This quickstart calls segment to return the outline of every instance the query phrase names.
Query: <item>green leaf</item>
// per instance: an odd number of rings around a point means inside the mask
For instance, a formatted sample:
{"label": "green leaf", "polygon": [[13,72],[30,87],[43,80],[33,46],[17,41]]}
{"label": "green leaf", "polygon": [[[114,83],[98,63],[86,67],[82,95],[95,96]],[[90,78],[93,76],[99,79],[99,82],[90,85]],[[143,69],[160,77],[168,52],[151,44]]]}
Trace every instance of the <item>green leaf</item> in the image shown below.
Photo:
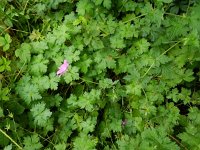
{"label": "green leaf", "polygon": [[31,77],[27,75],[23,76],[17,84],[16,88],[14,89],[16,89],[16,93],[18,93],[21,98],[28,104],[30,104],[31,101],[37,100],[42,98],[39,92],[39,90],[37,86],[37,85],[32,84],[31,81]]}
{"label": "green leaf", "polygon": [[7,137],[6,138],[4,134],[0,133],[0,144],[2,147],[7,146],[10,142],[10,141]]}
{"label": "green leaf", "polygon": [[56,73],[50,73],[49,75],[49,79],[50,89],[55,90],[58,88],[58,83],[60,80],[60,79],[57,75],[56,77]]}
{"label": "green leaf", "polygon": [[108,9],[112,8],[111,7],[112,1],[110,0],[104,0],[103,2],[103,6]]}
{"label": "green leaf", "polygon": [[0,66],[0,72],[3,72],[5,70],[5,66]]}
{"label": "green leaf", "polygon": [[98,101],[100,98],[101,92],[100,90],[96,90],[92,89],[89,93],[87,92],[86,92],[82,95],[80,96],[76,104],[78,106],[82,109],[84,108],[88,111],[90,112],[94,110],[95,109],[94,106],[96,103],[98,106]]}
{"label": "green leaf", "polygon": [[191,107],[189,110],[188,119],[187,117],[188,121],[187,119],[188,122],[185,127],[185,131],[179,134],[178,136],[182,141],[182,143],[190,149],[195,149],[195,150],[200,148],[200,136],[199,132],[200,118],[199,120],[200,114],[200,110],[196,107]]}
{"label": "green leaf", "polygon": [[99,108],[97,107],[101,107],[101,104],[102,106],[104,102],[100,100],[101,91],[99,90],[95,90],[93,89],[89,92],[84,92],[84,94],[80,96],[79,96],[78,100],[76,96],[72,95],[70,97],[67,101],[69,102],[67,103],[71,105],[75,108],[79,108],[84,109],[90,112],[94,111],[95,110]]}
{"label": "green leaf", "polygon": [[116,48],[120,48],[120,49],[125,47],[125,45],[123,37],[122,37],[119,35],[115,35],[110,37],[111,47],[115,49]]}
{"label": "green leaf", "polygon": [[94,132],[92,131],[94,131],[97,119],[96,117],[88,117],[86,121],[82,121],[80,124],[81,127],[84,133]]}
{"label": "green leaf", "polygon": [[8,44],[12,42],[12,39],[11,39],[9,34],[6,34],[5,37],[6,43],[8,43]]}
{"label": "green leaf", "polygon": [[191,10],[191,12],[189,16],[189,23],[192,29],[197,30],[200,34],[200,28],[198,24],[198,20],[200,19],[200,16],[198,12],[200,8],[200,4],[198,2]]}
{"label": "green leaf", "polygon": [[35,75],[32,79],[32,83],[36,85],[37,86],[38,86],[39,91],[43,92],[44,91],[50,88],[50,82],[48,76],[44,76],[40,77],[41,76],[37,77]]}
{"label": "green leaf", "polygon": [[134,11],[136,8],[137,4],[133,1],[128,1],[125,5],[126,11]]}
{"label": "green leaf", "polygon": [[30,67],[30,72],[34,75],[38,75],[36,76],[44,74],[47,70],[47,65],[49,61],[45,59],[44,58],[42,54],[40,54],[38,55],[33,57],[33,61],[32,59]]}
{"label": "green leaf", "polygon": [[143,52],[147,52],[149,49],[150,44],[149,41],[148,43],[146,39],[142,38],[142,39],[138,41],[134,44],[137,50],[137,54],[140,54],[138,55],[145,53]]}
{"label": "green leaf", "polygon": [[29,38],[31,41],[38,40],[42,39],[41,31],[40,33],[38,28],[38,30],[34,29],[33,30],[31,34],[30,34]]}
{"label": "green leaf", "polygon": [[199,35],[197,30],[192,31],[190,34],[189,34],[187,38],[184,38],[184,45],[188,45],[196,47],[199,47]]}
{"label": "green leaf", "polygon": [[111,79],[107,78],[100,80],[99,83],[99,87],[103,89],[110,88],[112,87],[114,83],[113,82]]}
{"label": "green leaf", "polygon": [[97,138],[91,136],[83,133],[82,133],[77,137],[75,138],[73,143],[74,147],[73,149],[76,150],[80,150],[84,149],[89,150],[95,149],[96,145],[98,141],[97,142]]}
{"label": "green leaf", "polygon": [[166,97],[170,99],[171,99],[175,102],[178,102],[179,98],[180,100],[179,96],[179,92],[177,88],[173,89],[172,90],[168,96]]}
{"label": "green leaf", "polygon": [[177,125],[177,124],[180,119],[180,111],[176,106],[175,107],[173,103],[169,103],[165,106],[160,106],[157,111],[158,111],[157,114],[157,115],[161,117],[159,119],[155,119],[158,120],[155,122],[159,123],[159,124],[167,129],[171,129],[170,130],[176,125]]}
{"label": "green leaf", "polygon": [[118,64],[117,69],[116,67],[116,72],[117,74],[122,73],[128,72],[130,69],[129,69],[133,63],[131,63],[131,59],[127,56],[125,55],[121,55],[119,59],[117,60]]}
{"label": "green leaf", "polygon": [[181,94],[180,92],[179,97],[182,101],[183,99],[184,104],[187,104],[191,102],[191,96],[190,98],[191,94],[191,90],[185,89],[186,88],[181,88]]}
{"label": "green leaf", "polygon": [[4,46],[6,43],[6,39],[5,41],[4,37],[0,37],[0,46]]}
{"label": "green leaf", "polygon": [[66,150],[66,144],[64,143],[59,143],[61,144],[56,144],[55,147],[56,150]]}
{"label": "green leaf", "polygon": [[[200,147],[200,143],[199,145],[200,141],[200,136],[197,134],[196,136],[189,133],[184,132],[184,133],[179,134],[178,136],[182,141],[184,144],[187,144],[187,147],[191,149],[198,150]],[[191,126],[192,130],[196,130],[194,129],[196,128],[192,127]]]}
{"label": "green leaf", "polygon": [[11,71],[11,69],[10,65],[11,61],[6,59],[5,57],[1,57],[0,60],[0,72],[2,72],[6,70],[9,71]]}
{"label": "green leaf", "polygon": [[139,138],[135,139],[130,137],[131,136],[125,135],[121,136],[123,137],[119,137],[121,138],[116,141],[118,142],[116,142],[120,150],[126,150],[137,149],[139,146],[139,142],[140,144],[139,140],[141,140]]}
{"label": "green leaf", "polygon": [[112,130],[114,132],[121,132],[122,130],[122,120],[120,119],[114,119],[113,117],[111,124],[110,122],[109,126]]}
{"label": "green leaf", "polygon": [[200,123],[200,110],[196,107],[191,107],[189,110],[188,118],[195,124],[193,125],[199,125]]}
{"label": "green leaf", "polygon": [[107,51],[108,50],[101,50],[103,51],[99,51],[94,54],[94,60],[97,64],[95,70],[97,73],[101,73],[103,71],[107,68],[112,69],[116,67],[116,63],[115,58],[117,55],[117,53],[116,52],[111,50]]}
{"label": "green leaf", "polygon": [[104,48],[104,45],[100,38],[96,37],[92,39],[91,44],[93,48],[97,50],[97,49],[101,49]]}
{"label": "green leaf", "polygon": [[57,94],[54,96],[47,97],[48,100],[47,101],[48,103],[47,104],[51,107],[55,106],[58,107],[60,106],[61,102],[63,99],[59,94]]}
{"label": "green leaf", "polygon": [[15,51],[15,56],[20,58],[20,59],[23,63],[25,62],[27,62],[25,63],[30,62],[31,58],[31,51],[30,53],[31,49],[31,45],[27,43],[22,43],[21,47]]}
{"label": "green leaf", "polygon": [[68,70],[66,73],[65,72],[64,79],[66,83],[70,83],[71,81],[79,79],[79,72],[78,74],[79,68],[75,66],[72,66],[74,67],[69,66]]}
{"label": "green leaf", "polygon": [[99,5],[104,1],[102,0],[92,0],[95,4],[95,5]]}
{"label": "green leaf", "polygon": [[25,86],[21,88],[21,90],[19,94],[24,101],[28,104],[30,104],[31,101],[37,100],[42,98],[42,97],[39,92],[38,87],[35,85],[28,84],[26,85]]}
{"label": "green leaf", "polygon": [[4,21],[5,24],[10,27],[13,27],[13,24],[11,19],[10,18],[6,18]]}
{"label": "green leaf", "polygon": [[[135,60],[135,63],[138,70],[139,70],[145,67],[146,66],[152,66],[150,65],[154,64],[155,60],[153,57],[148,54],[143,54],[142,56],[144,57],[137,57],[139,58]],[[157,65],[160,65],[161,62],[164,63],[165,63],[165,60],[160,61],[160,63],[158,60]],[[166,61],[167,63],[167,60]]]}
{"label": "green leaf", "polygon": [[127,94],[132,94],[136,95],[141,96],[142,89],[142,85],[141,84],[133,83],[131,84],[126,86],[127,92],[126,90]]}
{"label": "green leaf", "polygon": [[4,117],[3,110],[0,106],[0,118],[3,117]]}
{"label": "green leaf", "polygon": [[[57,132],[59,132],[58,136],[60,137],[58,138],[62,140],[60,141],[65,141],[69,138],[72,133],[73,130],[77,128],[77,124],[75,120],[76,119],[72,119],[72,112],[71,114],[68,110],[67,113],[62,113],[59,115],[59,119],[58,121],[61,126],[62,124],[62,127],[60,131]],[[74,114],[73,115],[74,117]]]}
{"label": "green leaf", "polygon": [[77,65],[80,69],[81,72],[86,73],[88,72],[88,68],[89,68],[92,62],[92,59],[90,58],[85,54],[82,56],[82,60],[80,61],[79,62]]}
{"label": "green leaf", "polygon": [[12,150],[12,144],[9,145],[3,148],[5,149],[2,150]]}
{"label": "green leaf", "polygon": [[189,69],[187,69],[183,75],[183,79],[188,82],[190,82],[194,80],[195,79],[193,75],[193,73],[194,75],[193,70]]}
{"label": "green leaf", "polygon": [[31,52],[34,53],[39,53],[37,54],[41,53],[44,53],[46,49],[47,51],[48,47],[48,46],[46,41],[35,41],[37,42],[32,42],[30,43],[32,47]]}
{"label": "green leaf", "polygon": [[49,118],[46,122],[44,126],[42,126],[44,130],[43,129],[43,133],[46,135],[50,130],[52,132],[54,129],[54,119],[53,118]]}
{"label": "green leaf", "polygon": [[40,140],[37,134],[34,134],[34,135],[26,137],[25,137],[23,142],[24,146],[23,149],[26,150],[38,150],[42,148],[43,147],[39,140]]}
{"label": "green leaf", "polygon": [[6,44],[5,46],[4,44],[3,51],[7,51],[10,47],[10,44]]}
{"label": "green leaf", "polygon": [[110,135],[108,134],[111,134],[109,132],[113,131],[114,132],[121,132],[122,130],[122,113],[120,107],[121,106],[117,103],[111,103],[107,105],[106,108],[105,112],[104,113],[104,121],[106,122],[106,126],[102,128],[104,128],[104,132],[108,132],[104,134]]}
{"label": "green leaf", "polygon": [[80,51],[75,49],[75,47],[74,46],[70,46],[69,48],[68,46],[68,49],[64,51],[64,56],[66,60],[70,63],[78,61],[80,58],[79,54],[80,56]]}
{"label": "green leaf", "polygon": [[166,25],[166,35],[168,38],[173,40],[174,39],[175,39],[180,36],[183,35],[185,36],[187,34],[188,30],[187,26],[188,22],[184,19],[179,18],[175,17],[176,18],[172,17],[167,17],[169,18],[165,19],[163,24],[164,24],[165,27]]}
{"label": "green leaf", "polygon": [[4,100],[2,101],[8,101],[9,99],[9,95],[10,89],[7,87],[3,88],[0,88],[0,101]]}
{"label": "green leaf", "polygon": [[82,0],[77,3],[77,7],[76,12],[77,10],[78,14],[84,16],[85,14],[86,13],[92,10],[93,7],[91,2],[88,0]]}
{"label": "green leaf", "polygon": [[46,5],[41,3],[39,3],[34,6],[35,10],[37,13],[37,14],[41,16],[44,15],[44,11],[46,10]]}
{"label": "green leaf", "polygon": [[70,105],[75,106],[77,103],[77,96],[76,96],[73,94],[72,93],[68,99],[67,98],[67,103]]}
{"label": "green leaf", "polygon": [[0,46],[3,46],[3,51],[7,51],[10,47],[10,44],[12,41],[9,34],[5,34],[5,37],[0,37]]}
{"label": "green leaf", "polygon": [[49,118],[51,117],[52,113],[53,112],[49,112],[51,111],[45,107],[45,103],[41,102],[42,103],[39,103],[33,106],[30,111],[31,111],[32,116],[33,114],[34,122],[35,124],[42,127],[45,127]]}
{"label": "green leaf", "polygon": [[160,127],[160,128],[156,129],[158,128],[147,129],[141,134],[142,140],[141,144],[141,148],[142,150],[142,145],[145,144],[146,146],[147,142],[151,148],[157,147],[155,148],[160,149],[170,150],[172,149],[176,150],[180,150],[180,149],[176,143],[171,141],[169,137],[167,136],[167,132],[163,129],[165,128]]}
{"label": "green leaf", "polygon": [[18,101],[11,99],[10,100],[7,104],[7,109],[11,112],[16,115],[22,115],[24,112],[25,108],[22,104],[21,102],[21,105]]}

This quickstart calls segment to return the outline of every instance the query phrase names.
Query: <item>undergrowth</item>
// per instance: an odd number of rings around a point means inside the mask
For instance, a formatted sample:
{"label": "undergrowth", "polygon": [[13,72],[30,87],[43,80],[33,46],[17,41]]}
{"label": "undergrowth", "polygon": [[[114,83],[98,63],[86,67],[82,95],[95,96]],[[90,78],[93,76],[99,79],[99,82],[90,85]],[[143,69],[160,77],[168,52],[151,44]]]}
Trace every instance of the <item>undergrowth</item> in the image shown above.
{"label": "undergrowth", "polygon": [[[153,1],[139,0],[135,1],[129,0],[31,0],[1,0],[0,7],[0,110],[0,148],[6,150],[16,149],[33,150],[43,149],[48,150],[53,149],[60,150],[71,149],[78,150],[82,149],[89,150],[93,149],[148,150],[156,149],[161,150],[196,150],[200,149],[200,100],[199,77],[200,53],[199,42],[200,28],[199,24],[200,18],[200,3],[196,0],[157,0]],[[63,72],[57,76],[56,71],[64,68]],[[65,59],[68,64],[61,67]]]}

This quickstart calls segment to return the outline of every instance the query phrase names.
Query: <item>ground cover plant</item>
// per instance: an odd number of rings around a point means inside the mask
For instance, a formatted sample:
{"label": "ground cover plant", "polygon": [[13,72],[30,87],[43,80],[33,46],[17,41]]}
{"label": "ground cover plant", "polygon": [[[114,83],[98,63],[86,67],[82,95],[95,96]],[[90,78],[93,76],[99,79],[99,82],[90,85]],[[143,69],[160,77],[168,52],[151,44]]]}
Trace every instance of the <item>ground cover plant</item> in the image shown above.
{"label": "ground cover plant", "polygon": [[199,80],[200,72],[199,68],[200,54],[199,40],[200,30],[200,2],[196,0],[134,0],[9,0],[1,0],[0,7],[0,149],[9,150],[13,149],[36,150],[49,150],[53,149],[58,150],[72,149],[77,150],[107,149],[132,150],[200,150],[200,84]]}

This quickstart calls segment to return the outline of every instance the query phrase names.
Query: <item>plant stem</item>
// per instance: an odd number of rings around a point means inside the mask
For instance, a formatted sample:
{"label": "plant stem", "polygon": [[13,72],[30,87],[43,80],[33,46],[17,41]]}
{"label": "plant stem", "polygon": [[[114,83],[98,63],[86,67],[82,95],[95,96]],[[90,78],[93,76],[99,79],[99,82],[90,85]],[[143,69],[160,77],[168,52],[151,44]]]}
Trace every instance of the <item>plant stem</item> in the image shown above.
{"label": "plant stem", "polygon": [[166,50],[161,54],[157,57],[148,69],[144,74],[142,77],[143,78],[146,76],[151,69],[155,63],[156,59],[157,61],[158,59],[169,51],[181,42],[183,40],[181,40],[179,41]]}
{"label": "plant stem", "polygon": [[10,140],[12,141],[10,142],[12,142],[20,149],[22,149],[22,147],[15,142],[8,134],[1,129],[0,128],[0,132]]}

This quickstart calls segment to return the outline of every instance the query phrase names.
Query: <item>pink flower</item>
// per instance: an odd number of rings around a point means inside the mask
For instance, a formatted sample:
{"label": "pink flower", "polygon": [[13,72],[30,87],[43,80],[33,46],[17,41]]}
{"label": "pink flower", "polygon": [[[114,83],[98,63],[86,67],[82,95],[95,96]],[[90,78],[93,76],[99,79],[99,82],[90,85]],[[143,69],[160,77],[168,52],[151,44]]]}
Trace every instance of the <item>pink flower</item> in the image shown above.
{"label": "pink flower", "polygon": [[60,66],[58,72],[57,70],[57,75],[60,76],[64,74],[66,72],[69,65],[70,64],[66,61],[68,60],[64,60],[64,63]]}

